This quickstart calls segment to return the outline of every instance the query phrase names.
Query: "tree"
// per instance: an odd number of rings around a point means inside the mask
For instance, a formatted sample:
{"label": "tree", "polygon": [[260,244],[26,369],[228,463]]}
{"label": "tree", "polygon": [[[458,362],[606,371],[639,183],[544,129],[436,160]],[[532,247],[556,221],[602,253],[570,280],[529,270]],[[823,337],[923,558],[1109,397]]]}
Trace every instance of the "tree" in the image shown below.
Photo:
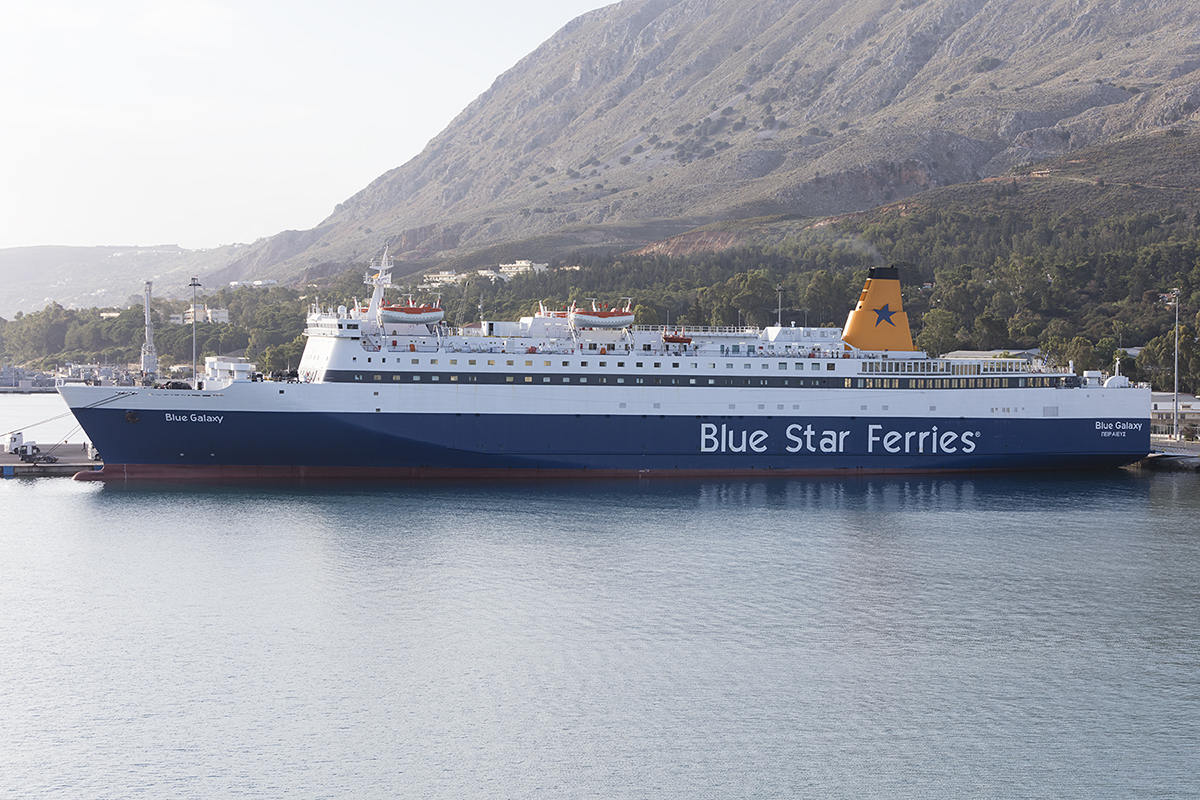
{"label": "tree", "polygon": [[928,311],[922,318],[922,328],[917,340],[918,348],[924,350],[932,357],[938,357],[956,348],[958,344],[957,333],[959,329],[959,322],[957,317],[948,310],[938,308]]}
{"label": "tree", "polygon": [[[1148,378],[1155,391],[1173,391],[1175,379],[1175,335],[1173,330],[1151,340],[1141,351],[1136,360],[1138,370]],[[1200,351],[1197,347],[1193,330],[1188,325],[1181,325],[1179,333],[1179,387],[1181,392],[1194,393],[1200,386]]]}
{"label": "tree", "polygon": [[288,372],[294,370],[298,367],[304,348],[305,336],[298,336],[290,342],[284,344],[267,347],[258,360],[258,369],[263,372]]}
{"label": "tree", "polygon": [[659,325],[659,318],[657,312],[653,307],[638,304],[635,308],[635,317],[637,324],[648,325]]}

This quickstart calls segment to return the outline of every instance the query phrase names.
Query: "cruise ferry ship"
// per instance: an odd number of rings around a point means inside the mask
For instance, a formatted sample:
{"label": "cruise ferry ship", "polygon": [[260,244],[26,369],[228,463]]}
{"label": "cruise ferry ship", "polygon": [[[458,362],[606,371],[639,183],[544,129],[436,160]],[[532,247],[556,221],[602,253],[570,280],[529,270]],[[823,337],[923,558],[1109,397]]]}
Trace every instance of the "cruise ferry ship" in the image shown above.
{"label": "cruise ferry ship", "polygon": [[626,309],[546,311],[515,321],[483,321],[460,328],[408,321],[384,310],[391,265],[385,259],[365,278],[374,291],[366,308],[310,309],[298,379],[265,381],[249,367],[210,358],[204,377],[189,388],[61,386],[61,393],[105,460],[103,470],[78,474],[79,479],[188,478],[251,479],[611,476],[733,476],[1099,468],[1133,463],[1149,453],[1150,390],[1119,376],[1084,375],[1009,358],[965,359],[932,358],[913,348],[896,266],[873,268],[844,328],[637,326]]}

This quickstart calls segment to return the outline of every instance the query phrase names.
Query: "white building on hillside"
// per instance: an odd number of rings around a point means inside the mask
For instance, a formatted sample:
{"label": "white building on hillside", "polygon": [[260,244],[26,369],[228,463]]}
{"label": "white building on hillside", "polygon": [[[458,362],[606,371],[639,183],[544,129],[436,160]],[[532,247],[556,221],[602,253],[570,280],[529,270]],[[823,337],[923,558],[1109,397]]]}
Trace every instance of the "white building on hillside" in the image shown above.
{"label": "white building on hillside", "polygon": [[191,325],[194,317],[197,323],[229,323],[229,310],[217,308],[209,309],[206,305],[197,304],[188,308],[181,314],[172,314],[169,318],[169,323],[179,325]]}
{"label": "white building on hillside", "polygon": [[438,272],[425,275],[423,281],[418,288],[425,289],[433,288],[460,283],[466,280],[470,275],[469,273],[459,274],[454,270],[443,270]]}
{"label": "white building on hillside", "polygon": [[535,264],[531,260],[518,260],[512,264],[499,265],[498,270],[504,280],[508,281],[517,275],[527,273],[539,273],[548,270],[548,264]]}

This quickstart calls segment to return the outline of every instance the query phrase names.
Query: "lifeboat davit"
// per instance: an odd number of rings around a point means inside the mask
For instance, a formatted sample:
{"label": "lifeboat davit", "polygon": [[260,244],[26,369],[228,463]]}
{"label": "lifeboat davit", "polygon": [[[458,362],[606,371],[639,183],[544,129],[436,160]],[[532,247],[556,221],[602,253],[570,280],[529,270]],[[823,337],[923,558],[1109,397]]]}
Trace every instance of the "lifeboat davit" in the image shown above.
{"label": "lifeboat davit", "polygon": [[562,310],[549,309],[539,300],[539,310],[534,314],[535,318],[558,319],[567,319],[570,312],[565,306]]}

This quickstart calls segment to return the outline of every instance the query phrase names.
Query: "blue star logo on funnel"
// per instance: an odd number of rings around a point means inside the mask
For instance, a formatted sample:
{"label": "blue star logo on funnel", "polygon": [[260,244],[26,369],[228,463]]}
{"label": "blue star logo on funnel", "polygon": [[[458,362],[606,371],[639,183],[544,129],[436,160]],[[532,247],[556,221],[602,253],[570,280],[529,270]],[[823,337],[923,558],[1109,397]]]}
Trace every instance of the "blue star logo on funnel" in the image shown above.
{"label": "blue star logo on funnel", "polygon": [[880,323],[885,322],[895,327],[895,323],[891,319],[892,315],[898,312],[889,310],[890,303],[885,303],[882,308],[872,310],[877,314],[877,319],[875,325],[877,328]]}

